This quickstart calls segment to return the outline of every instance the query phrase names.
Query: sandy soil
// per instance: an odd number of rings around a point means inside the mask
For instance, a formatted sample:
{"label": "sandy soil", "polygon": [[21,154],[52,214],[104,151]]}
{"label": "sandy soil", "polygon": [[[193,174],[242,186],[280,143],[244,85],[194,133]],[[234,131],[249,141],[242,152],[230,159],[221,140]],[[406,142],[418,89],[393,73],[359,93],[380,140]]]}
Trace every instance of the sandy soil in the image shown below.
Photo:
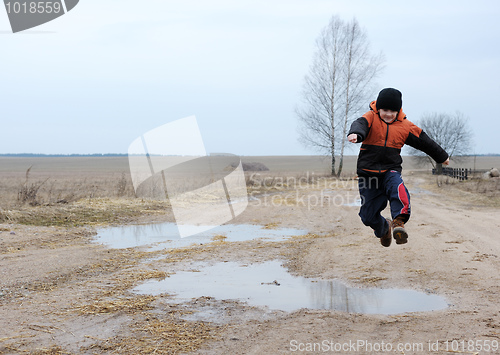
{"label": "sandy soil", "polygon": [[[358,207],[341,205],[339,201],[353,202],[357,195],[355,182],[332,183],[327,186],[315,184],[252,201],[246,211],[231,222],[306,229],[310,235],[281,242],[216,242],[175,251],[164,250],[151,252],[141,248],[116,250],[92,243],[93,228],[68,228],[34,227],[4,224],[0,226],[0,353],[66,354],[127,353],[270,354],[306,353],[398,353],[403,354],[500,353],[486,348],[500,341],[500,310],[498,299],[500,291],[500,228],[499,209],[475,205],[468,195],[427,190],[432,188],[423,177],[407,176],[406,181],[412,195],[413,216],[407,225],[409,244],[384,248],[358,218]],[[302,309],[292,313],[250,306],[244,302],[201,297],[186,303],[174,303],[170,295],[140,296],[129,291],[144,280],[164,277],[182,270],[190,270],[201,261],[209,264],[224,261],[251,264],[280,259],[292,274],[325,279],[341,279],[351,286],[412,289],[444,296],[450,305],[446,310],[392,315],[366,315],[327,310]]]}

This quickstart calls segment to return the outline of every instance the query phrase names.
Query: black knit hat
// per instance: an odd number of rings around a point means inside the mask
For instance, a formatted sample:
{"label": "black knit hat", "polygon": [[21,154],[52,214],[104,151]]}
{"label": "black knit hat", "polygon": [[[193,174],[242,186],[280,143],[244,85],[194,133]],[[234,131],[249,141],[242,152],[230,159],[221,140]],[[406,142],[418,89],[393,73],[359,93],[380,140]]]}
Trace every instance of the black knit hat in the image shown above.
{"label": "black knit hat", "polygon": [[392,88],[386,88],[381,90],[376,101],[376,106],[377,110],[384,109],[395,111],[399,111],[402,107],[402,94],[399,90]]}

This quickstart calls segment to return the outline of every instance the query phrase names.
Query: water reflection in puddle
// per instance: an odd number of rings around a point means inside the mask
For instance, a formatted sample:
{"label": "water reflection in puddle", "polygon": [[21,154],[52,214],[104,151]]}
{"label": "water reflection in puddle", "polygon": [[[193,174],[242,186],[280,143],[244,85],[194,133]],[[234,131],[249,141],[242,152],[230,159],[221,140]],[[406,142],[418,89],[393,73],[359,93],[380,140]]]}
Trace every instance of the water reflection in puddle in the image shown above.
{"label": "water reflection in puddle", "polygon": [[194,243],[202,244],[211,242],[214,236],[218,235],[222,235],[226,236],[226,241],[244,241],[262,238],[275,241],[283,240],[291,236],[303,235],[308,232],[304,230],[279,228],[281,229],[266,229],[261,226],[240,224],[241,225],[223,225],[199,234],[181,239],[177,227],[174,223],[159,223],[157,224],[124,226],[98,229],[97,236],[93,239],[97,242],[107,245],[112,248],[125,248],[143,246],[155,246],[156,249],[165,248],[176,248],[188,246]]}
{"label": "water reflection in puddle", "polygon": [[179,272],[161,281],[151,280],[135,288],[135,293],[156,295],[163,293],[176,294],[177,301],[206,296],[222,299],[237,299],[245,301],[254,306],[267,306],[272,309],[287,311],[294,311],[302,308],[338,310],[353,313],[376,314],[396,314],[408,312],[430,311],[443,309],[448,306],[444,299],[436,295],[431,295],[412,290],[394,289],[378,289],[354,288],[348,287],[338,280],[317,280],[292,276],[287,271],[277,260],[264,263],[244,266],[231,262],[201,267],[197,271]]}

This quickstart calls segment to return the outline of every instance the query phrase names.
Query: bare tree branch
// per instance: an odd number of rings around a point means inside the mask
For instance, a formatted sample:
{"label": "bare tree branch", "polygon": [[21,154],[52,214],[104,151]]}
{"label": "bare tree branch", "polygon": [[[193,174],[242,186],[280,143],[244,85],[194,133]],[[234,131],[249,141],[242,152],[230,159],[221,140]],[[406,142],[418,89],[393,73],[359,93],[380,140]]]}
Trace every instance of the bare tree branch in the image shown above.
{"label": "bare tree branch", "polygon": [[[428,136],[438,143],[442,148],[446,150],[452,160],[460,161],[463,156],[470,153],[472,146],[472,130],[469,125],[467,117],[462,113],[458,111],[453,114],[439,113],[431,113],[425,114],[417,124],[421,128],[426,132]],[[417,164],[424,165],[430,162],[434,167],[436,166],[434,161],[424,153],[414,148],[410,148],[409,154],[417,158]]]}

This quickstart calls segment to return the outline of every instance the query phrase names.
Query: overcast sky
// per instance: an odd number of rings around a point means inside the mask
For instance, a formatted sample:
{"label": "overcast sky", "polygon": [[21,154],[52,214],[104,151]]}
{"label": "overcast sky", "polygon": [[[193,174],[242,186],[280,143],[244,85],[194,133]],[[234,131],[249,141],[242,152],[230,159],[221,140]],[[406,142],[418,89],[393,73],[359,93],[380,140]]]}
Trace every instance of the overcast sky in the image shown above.
{"label": "overcast sky", "polygon": [[382,51],[386,57],[386,69],[377,80],[377,90],[393,86],[403,91],[403,109],[411,120],[417,122],[425,112],[461,112],[469,117],[474,131],[475,153],[500,153],[500,118],[496,113],[500,87],[500,1],[432,1],[232,0],[145,0],[80,0],[79,4],[67,14],[44,25],[12,35],[6,12],[0,9],[0,80],[2,132],[0,142],[0,153],[126,153],[130,143],[143,133],[174,120],[193,115],[197,118],[207,152],[224,152],[242,155],[296,155],[317,153],[299,145],[294,107],[299,103],[302,82],[311,62],[315,40],[333,14],[349,21],[354,16],[367,31],[373,52]]}

